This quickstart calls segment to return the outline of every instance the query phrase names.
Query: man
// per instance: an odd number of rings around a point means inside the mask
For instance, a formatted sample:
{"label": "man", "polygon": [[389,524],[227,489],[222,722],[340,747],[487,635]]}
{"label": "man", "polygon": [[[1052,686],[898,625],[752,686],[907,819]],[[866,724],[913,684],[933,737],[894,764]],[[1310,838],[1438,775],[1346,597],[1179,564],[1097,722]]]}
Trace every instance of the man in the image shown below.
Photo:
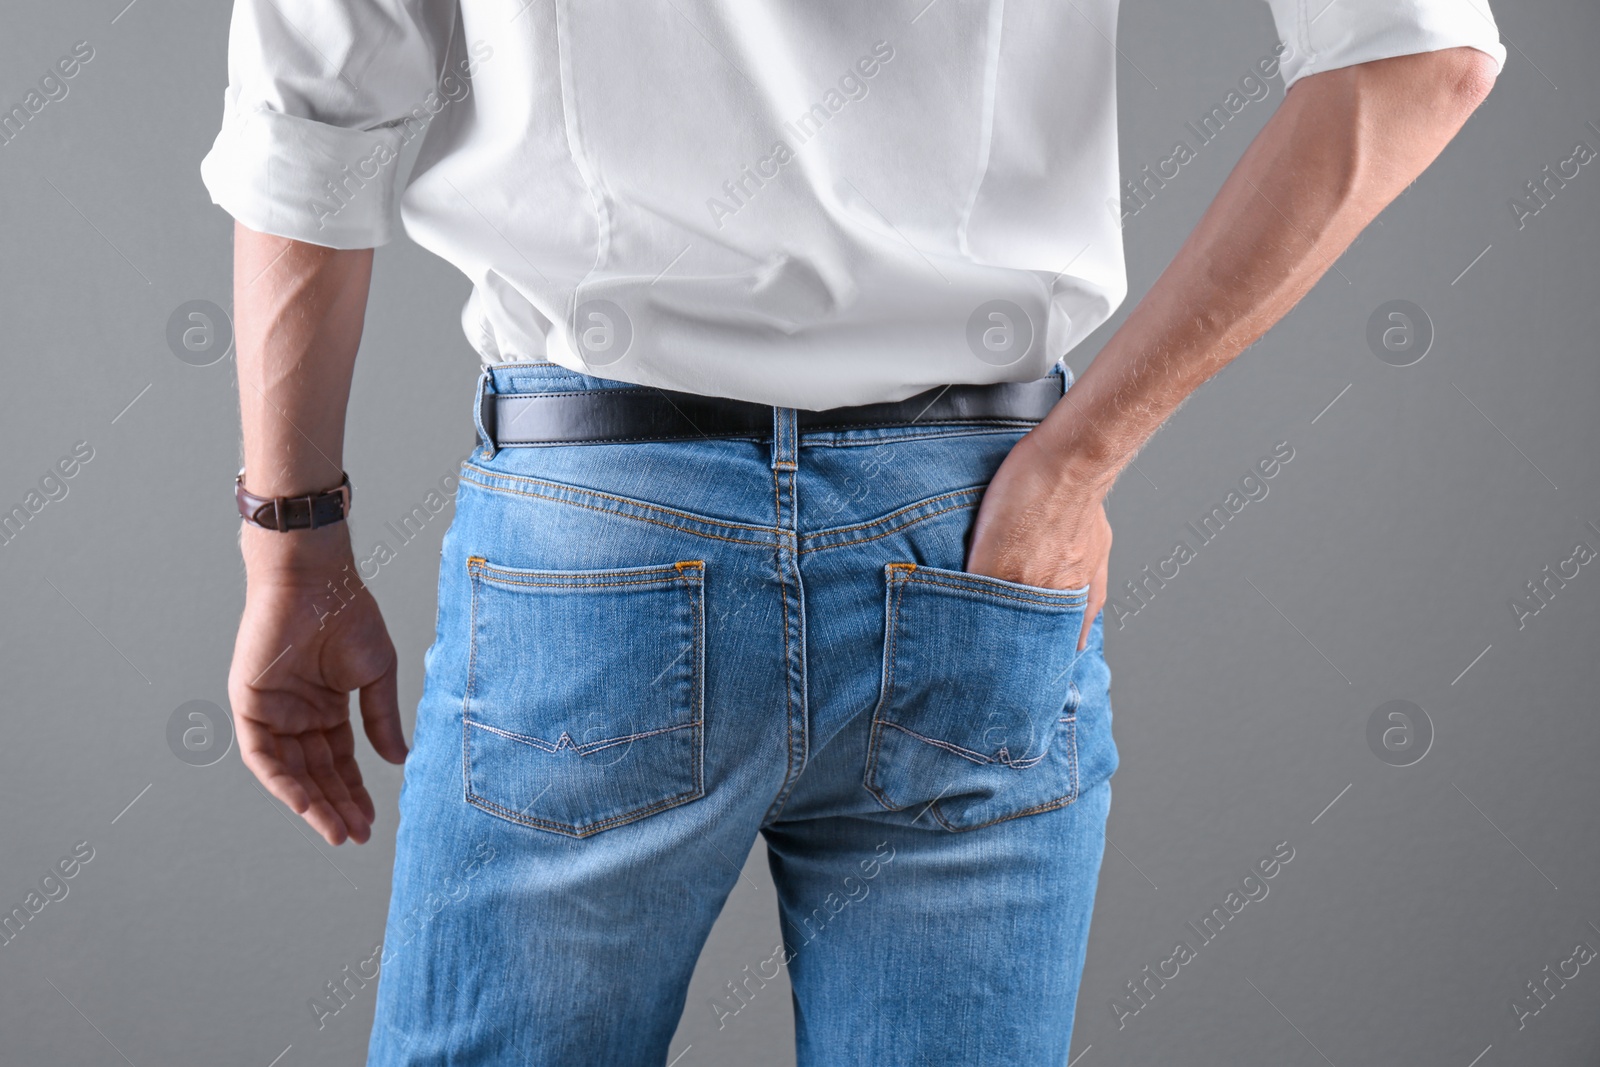
{"label": "man", "polygon": [[[729,980],[711,1009],[724,1026],[787,968],[802,1064],[1062,1064],[1066,1059],[1115,765],[1101,619],[1111,538],[1102,503],[1119,471],[1182,400],[1287,312],[1371,219],[1431,162],[1487,93],[1506,56],[1481,1],[1269,0],[1282,43],[1260,72],[1291,87],[1170,265],[1076,383],[1058,359],[1108,318],[1124,297],[1114,106],[1114,0],[864,4],[839,0],[235,0],[224,127],[202,169],[213,198],[236,218],[235,303],[245,466],[239,485],[249,589],[229,683],[244,759],[255,775],[332,843],[368,840],[375,813],[355,760],[348,693],[378,754],[407,766],[370,1064],[663,1064],[698,953],[758,831],[767,839],[783,939]],[[481,444],[465,465],[440,570],[438,628],[409,755],[397,713],[396,657],[373,597],[353,578],[342,426],[375,247],[389,240],[400,192],[405,230],[475,282],[462,323],[486,366],[472,409]]]}

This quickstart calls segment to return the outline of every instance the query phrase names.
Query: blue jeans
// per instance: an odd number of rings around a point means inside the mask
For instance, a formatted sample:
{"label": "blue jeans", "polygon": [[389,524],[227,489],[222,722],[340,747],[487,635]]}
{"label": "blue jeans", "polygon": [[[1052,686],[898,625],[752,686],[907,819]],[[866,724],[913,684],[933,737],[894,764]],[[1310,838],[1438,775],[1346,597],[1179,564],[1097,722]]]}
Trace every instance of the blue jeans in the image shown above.
{"label": "blue jeans", "polygon": [[[766,841],[782,922],[757,964],[733,975],[712,1011],[723,1021],[787,969],[801,1065],[1063,1065],[1066,1061],[1117,756],[1099,618],[1084,653],[1076,651],[1087,591],[1039,588],[963,572],[967,538],[983,488],[1026,426],[940,425],[797,433],[794,410],[774,408],[773,431],[756,437],[479,449],[463,466],[454,519],[443,544],[436,632],[401,797],[396,863],[369,1065],[664,1065],[697,957],[759,831]],[[620,384],[542,363],[493,367],[487,378],[498,393],[612,388]]]}

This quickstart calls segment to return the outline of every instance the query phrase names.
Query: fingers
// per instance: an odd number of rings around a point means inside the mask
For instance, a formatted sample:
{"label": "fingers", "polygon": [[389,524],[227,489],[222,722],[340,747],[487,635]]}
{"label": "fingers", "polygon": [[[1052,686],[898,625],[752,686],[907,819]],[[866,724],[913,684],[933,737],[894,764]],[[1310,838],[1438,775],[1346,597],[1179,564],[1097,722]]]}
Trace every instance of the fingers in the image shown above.
{"label": "fingers", "polygon": [[[363,786],[353,756],[354,740],[348,723],[332,731],[332,739],[322,731],[313,730],[294,734],[277,734],[255,720],[239,717],[238,728],[242,760],[270,794],[302,818],[332,846],[351,839],[363,844],[369,837],[374,815],[372,801]],[[335,754],[343,752],[343,766]]]}
{"label": "fingers", "polygon": [[279,757],[276,738],[257,723],[239,716],[237,727],[242,761],[267,791],[297,814],[303,814],[310,805],[310,795],[305,785],[292,775]]}
{"label": "fingers", "polygon": [[1085,609],[1080,627],[1077,649],[1080,653],[1086,650],[1093,623],[1106,599],[1106,589],[1107,575],[1105,567],[1101,565],[1091,580]]}
{"label": "fingers", "polygon": [[[343,745],[343,759],[335,760],[335,743],[330,743],[330,732],[324,733],[314,732],[301,735],[300,740],[307,772],[321,793],[323,800],[336,815],[344,833],[358,844],[370,839],[370,821],[349,792],[345,778],[352,771],[359,781],[359,773],[353,757],[353,738]],[[350,731],[347,724],[343,731],[348,735]]]}
{"label": "fingers", "polygon": [[404,763],[408,751],[403,732],[398,705],[397,666],[392,662],[386,671],[374,681],[360,689],[359,700],[365,733],[373,747],[385,760],[397,764]]}
{"label": "fingers", "polygon": [[347,722],[339,728],[328,732],[327,736],[336,772],[340,777],[350,796],[369,825],[375,821],[375,806],[369,793],[365,787],[359,766],[354,757],[355,744],[352,730]]}
{"label": "fingers", "polygon": [[1103,548],[1098,554],[1098,563],[1092,579],[1088,602],[1080,630],[1078,652],[1086,651],[1093,623],[1108,599],[1109,591],[1109,557],[1112,535],[1110,527],[1102,512],[1101,523],[1103,530]]}
{"label": "fingers", "polygon": [[[326,775],[312,768],[311,761],[319,757],[314,753],[308,754],[306,740],[313,739],[311,747],[316,747],[321,738],[316,732],[288,736],[281,735],[277,738],[285,766],[306,791],[309,801],[307,807],[299,813],[329,844],[337,846],[349,838],[348,826],[324,790]],[[327,765],[331,772],[331,759]]]}
{"label": "fingers", "polygon": [[331,844],[340,844],[347,836],[343,821],[323,796],[320,788],[307,771],[298,738],[273,734],[260,724],[241,717],[239,728],[241,755],[246,765],[269,792],[307,822]]}
{"label": "fingers", "polygon": [[[370,839],[376,809],[356,761],[353,729],[346,710],[333,725],[299,727],[298,718],[275,707],[271,723],[244,715],[237,716],[241,755],[245,763],[269,793],[307,821],[329,844],[338,845],[349,839],[361,844]],[[397,746],[399,763],[407,754],[400,732],[393,670],[387,682],[391,736],[374,737],[375,748],[392,760]],[[335,717],[325,712],[313,717],[327,723]],[[364,715],[372,737],[372,715]],[[390,746],[388,753],[378,741],[380,737]],[[370,701],[363,691],[364,708]],[[287,729],[279,719],[293,724]]]}
{"label": "fingers", "polygon": [[1091,582],[1089,597],[1080,630],[1078,648],[1080,652],[1086,650],[1094,621],[1108,599],[1108,562],[1102,562]]}
{"label": "fingers", "polygon": [[369,825],[375,821],[375,805],[368,790],[364,786],[358,765],[353,759],[341,764],[336,759],[336,765],[352,798],[366,819]]}

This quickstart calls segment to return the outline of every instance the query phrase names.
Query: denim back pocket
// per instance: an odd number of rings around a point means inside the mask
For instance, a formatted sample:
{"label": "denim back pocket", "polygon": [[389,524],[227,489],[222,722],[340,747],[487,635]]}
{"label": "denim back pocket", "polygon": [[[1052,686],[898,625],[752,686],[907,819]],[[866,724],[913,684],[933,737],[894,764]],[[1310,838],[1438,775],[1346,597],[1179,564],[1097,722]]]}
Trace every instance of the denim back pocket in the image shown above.
{"label": "denim back pocket", "polygon": [[1079,694],[1073,677],[1088,591],[1043,589],[967,572],[896,562],[886,566],[886,630],[880,698],[872,722],[864,785],[888,809],[925,811],[948,830],[962,831],[1064,806],[1078,796],[1077,714]]}
{"label": "denim back pocket", "polygon": [[465,800],[482,810],[516,823],[583,838],[703,796],[703,561],[691,561],[616,570],[548,571],[505,568],[473,556],[468,562],[472,590],[471,645],[463,720]]}

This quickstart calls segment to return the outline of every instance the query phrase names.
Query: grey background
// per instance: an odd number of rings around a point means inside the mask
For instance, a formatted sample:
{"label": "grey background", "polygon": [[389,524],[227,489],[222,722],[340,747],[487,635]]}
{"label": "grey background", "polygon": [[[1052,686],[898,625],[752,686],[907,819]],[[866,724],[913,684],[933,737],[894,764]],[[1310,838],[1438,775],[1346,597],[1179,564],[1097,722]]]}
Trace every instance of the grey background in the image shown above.
{"label": "grey background", "polygon": [[[1581,540],[1600,549],[1596,347],[1600,161],[1589,164],[1520,230],[1508,201],[1581,140],[1600,148],[1600,10],[1585,0],[1495,2],[1512,54],[1495,90],[1458,139],[1281,325],[1184,406],[1112,495],[1114,587],[1167,556],[1183,530],[1280,441],[1295,457],[1222,533],[1107,641],[1122,758],[1073,1048],[1076,1064],[1578,1065],[1600,1063],[1600,963],[1589,965],[1520,1031],[1510,1002],[1581,940],[1600,948],[1596,710],[1600,564],[1588,565],[1521,629],[1509,602]],[[362,1062],[373,988],[319,1028],[307,1000],[382,939],[400,772],[362,751],[381,816],[372,845],[328,849],[256,787],[233,751],[212,767],[187,766],[168,749],[167,720],[187,700],[226,702],[225,678],[244,587],[228,484],[238,464],[234,365],[188,366],[167,348],[166,320],[186,300],[230,302],[230,219],[210,203],[196,170],[220,123],[228,5],[70,1],[7,11],[0,37],[0,101],[8,110],[78,40],[97,54],[0,156],[0,510],[9,510],[80,439],[95,455],[1,551],[0,912],[15,907],[80,840],[95,856],[0,954],[0,1063],[295,1066]],[[362,491],[352,530],[360,554],[470,447],[467,404],[476,366],[456,323],[467,283],[444,263],[403,241],[379,252],[346,456]],[[1123,170],[1156,162],[1275,42],[1266,6],[1252,0],[1184,5],[1128,0],[1119,31]],[[673,1050],[679,1066],[792,1062],[789,998],[775,985],[719,1032],[707,1001],[748,962],[766,957],[778,929],[760,845],[704,953]],[[1158,274],[1282,93],[1276,82],[1126,225],[1131,305]],[[433,620],[436,553],[446,514],[372,581],[400,650],[408,734]],[[1121,1029],[1110,1003],[1280,841],[1296,853],[1272,885]],[[1364,340],[1373,309],[1396,298],[1421,305],[1437,334],[1426,359],[1401,369],[1378,360]],[[1420,763],[1391,767],[1368,748],[1368,717],[1395,698],[1421,705],[1436,735]],[[1068,359],[1080,372],[1121,315]]]}

